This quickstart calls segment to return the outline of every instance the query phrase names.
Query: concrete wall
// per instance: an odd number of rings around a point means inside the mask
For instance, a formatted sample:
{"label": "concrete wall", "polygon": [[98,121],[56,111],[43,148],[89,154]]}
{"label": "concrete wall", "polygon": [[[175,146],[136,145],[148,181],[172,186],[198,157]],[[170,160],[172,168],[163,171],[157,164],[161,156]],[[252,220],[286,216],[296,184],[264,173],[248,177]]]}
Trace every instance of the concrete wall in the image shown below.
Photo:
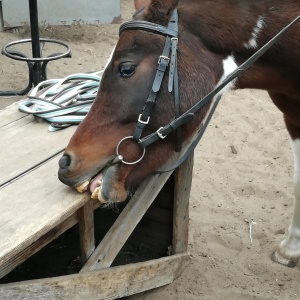
{"label": "concrete wall", "polygon": [[[55,25],[87,24],[99,24],[120,22],[120,0],[37,0],[39,22],[40,26]],[[28,0],[2,0],[3,22],[5,29],[9,28],[29,25],[29,5]]]}

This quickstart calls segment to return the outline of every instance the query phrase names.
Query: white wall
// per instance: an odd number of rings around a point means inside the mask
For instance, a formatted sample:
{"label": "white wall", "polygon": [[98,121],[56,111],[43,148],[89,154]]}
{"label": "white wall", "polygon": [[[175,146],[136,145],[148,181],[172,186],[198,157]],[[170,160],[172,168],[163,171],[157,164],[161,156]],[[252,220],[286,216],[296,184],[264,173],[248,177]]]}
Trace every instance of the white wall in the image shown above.
{"label": "white wall", "polygon": [[[100,24],[116,22],[120,21],[120,0],[37,0],[38,8],[38,17],[40,26],[55,25],[87,24]],[[3,19],[5,28],[24,26],[29,25],[29,5],[28,0],[2,0]]]}

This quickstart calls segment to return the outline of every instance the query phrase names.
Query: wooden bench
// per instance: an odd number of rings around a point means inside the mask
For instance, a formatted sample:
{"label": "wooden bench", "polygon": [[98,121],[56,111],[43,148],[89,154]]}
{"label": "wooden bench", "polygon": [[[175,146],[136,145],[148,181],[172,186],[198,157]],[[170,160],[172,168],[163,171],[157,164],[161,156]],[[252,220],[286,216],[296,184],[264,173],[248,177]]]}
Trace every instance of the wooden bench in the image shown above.
{"label": "wooden bench", "polygon": [[[57,177],[58,161],[62,151],[76,127],[71,127],[55,133],[48,132],[47,124],[17,111],[17,104],[13,104],[0,112],[1,155],[0,179],[0,279],[65,231],[78,223],[83,266],[79,274],[0,285],[0,299],[113,299],[134,294],[170,283],[181,273],[190,260],[187,250],[188,238],[188,209],[193,163],[192,155],[174,174],[167,173],[150,177],[141,186],[119,215],[98,246],[95,249],[94,230],[94,210],[100,205],[87,194],[80,194],[59,182]],[[174,191],[162,196],[167,202],[172,202],[171,221],[169,225],[173,233],[169,236],[172,246],[164,257],[127,265],[110,267],[123,246],[145,215],[158,217],[154,206],[150,212],[151,205],[167,183]]]}

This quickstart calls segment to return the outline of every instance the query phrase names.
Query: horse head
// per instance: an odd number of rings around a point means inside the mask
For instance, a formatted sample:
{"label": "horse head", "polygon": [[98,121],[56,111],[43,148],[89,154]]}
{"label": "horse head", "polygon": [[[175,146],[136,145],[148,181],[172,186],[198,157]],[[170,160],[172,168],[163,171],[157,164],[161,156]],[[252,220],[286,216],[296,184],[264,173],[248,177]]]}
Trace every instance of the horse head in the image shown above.
{"label": "horse head", "polygon": [[[62,182],[83,191],[88,188],[103,202],[109,201],[118,202],[126,200],[141,182],[145,178],[154,173],[172,157],[176,147],[176,134],[170,134],[167,138],[159,140],[145,148],[139,146],[137,142],[131,138],[146,101],[152,92],[153,82],[157,72],[158,61],[164,49],[166,37],[157,33],[139,30],[125,30],[121,33],[110,62],[104,72],[96,99],[89,113],[73,135],[60,161],[59,177]],[[186,23],[190,13],[175,0],[163,0],[141,1],[136,0],[135,5],[137,10],[132,19],[150,22],[167,27],[172,13],[176,7],[179,13],[179,33],[178,56],[179,89],[181,102],[180,109],[183,113],[216,86],[223,74],[223,62],[224,56],[209,51],[198,37],[190,31]],[[168,73],[164,77],[147,125],[143,131],[143,135],[151,134],[174,119],[175,115],[174,99],[173,92],[168,92]],[[189,140],[198,129],[199,124],[207,109],[204,108],[196,114],[192,121],[183,126],[183,142]],[[129,162],[140,161],[135,164],[116,163],[117,152],[122,155],[124,161]]]}

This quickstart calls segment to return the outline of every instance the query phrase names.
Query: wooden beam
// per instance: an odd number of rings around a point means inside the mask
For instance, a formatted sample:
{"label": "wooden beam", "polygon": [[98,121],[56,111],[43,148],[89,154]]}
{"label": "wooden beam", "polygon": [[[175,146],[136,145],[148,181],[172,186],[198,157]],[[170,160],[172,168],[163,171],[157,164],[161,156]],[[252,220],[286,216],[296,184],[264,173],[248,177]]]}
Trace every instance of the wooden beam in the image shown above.
{"label": "wooden beam", "polygon": [[181,166],[177,168],[175,172],[174,203],[173,228],[173,246],[172,253],[176,254],[187,252],[188,242],[189,218],[189,201],[192,182],[192,178],[194,158],[194,153],[192,153]]}
{"label": "wooden beam", "polygon": [[148,290],[169,284],[180,275],[184,268],[188,265],[190,258],[188,254],[181,254],[150,261],[106,269],[53,278],[42,279],[4,285],[0,285],[0,299],[3,300],[31,300],[33,299],[38,300],[45,299],[50,300],[65,299],[80,300],[84,299],[95,300],[109,300],[124,297]]}
{"label": "wooden beam", "polygon": [[79,228],[80,242],[81,252],[82,264],[84,265],[87,261],[95,249],[94,228],[94,200],[89,200],[83,207],[78,210],[78,218]]}
{"label": "wooden beam", "polygon": [[144,181],[136,192],[133,198],[129,202],[124,209],[96,249],[86,264],[80,272],[84,272],[97,269],[110,267],[115,258],[135,228],[154,200],[165,183],[171,175],[172,172],[161,174],[150,177]]}

